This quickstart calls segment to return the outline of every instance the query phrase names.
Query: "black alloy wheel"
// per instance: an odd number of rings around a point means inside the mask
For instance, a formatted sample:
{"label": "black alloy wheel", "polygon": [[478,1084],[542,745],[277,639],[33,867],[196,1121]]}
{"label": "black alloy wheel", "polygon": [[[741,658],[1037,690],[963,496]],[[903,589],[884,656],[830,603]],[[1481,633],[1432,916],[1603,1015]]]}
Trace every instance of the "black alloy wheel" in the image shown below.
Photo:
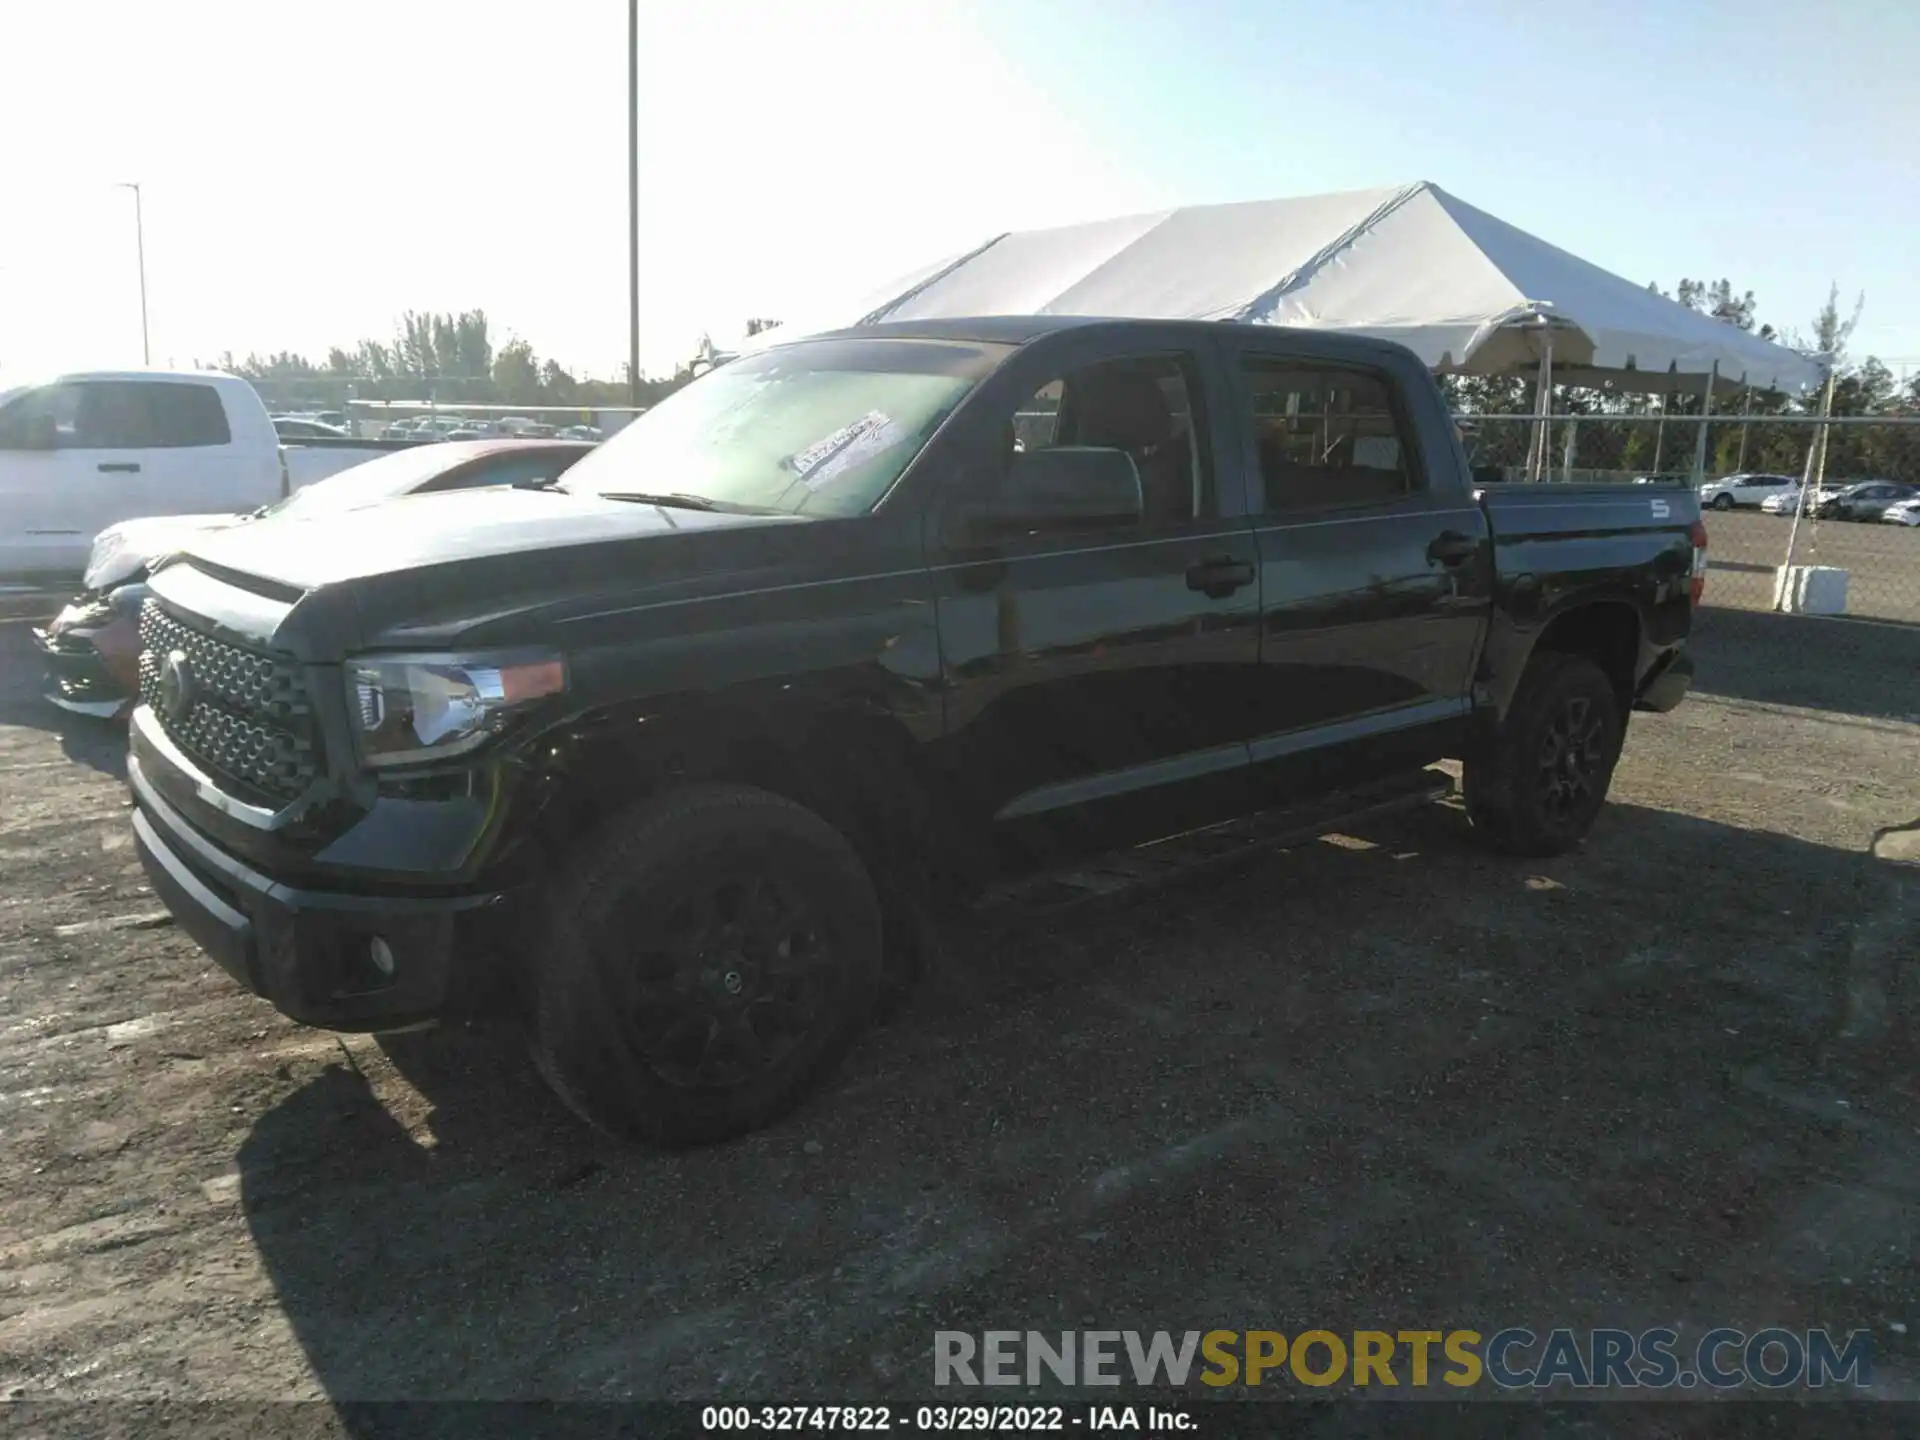
{"label": "black alloy wheel", "polygon": [[788,877],[744,868],[714,875],[663,914],[635,950],[631,968],[617,981],[624,991],[621,1013],[638,1054],[663,1081],[682,1088],[742,1085],[784,1062],[820,1022],[834,988],[832,942],[814,908]]}
{"label": "black alloy wheel", "polygon": [[1567,696],[1541,729],[1537,760],[1536,782],[1542,811],[1555,825],[1562,825],[1591,806],[1597,791],[1610,779],[1606,740],[1609,727],[1589,696],[1576,693]]}

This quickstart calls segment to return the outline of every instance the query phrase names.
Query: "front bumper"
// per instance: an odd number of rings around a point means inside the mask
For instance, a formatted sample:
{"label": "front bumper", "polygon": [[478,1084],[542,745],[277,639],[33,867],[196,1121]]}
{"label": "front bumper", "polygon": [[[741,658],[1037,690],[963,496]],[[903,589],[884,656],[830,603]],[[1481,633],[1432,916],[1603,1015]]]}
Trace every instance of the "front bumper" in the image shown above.
{"label": "front bumper", "polygon": [[[236,981],[299,1023],[345,1031],[388,1029],[477,1008],[496,993],[490,947],[480,941],[481,931],[497,931],[509,896],[499,893],[422,897],[295,889],[253,869],[201,836],[157,793],[134,755],[127,772],[136,806],[133,822],[137,852],[156,893],[188,934]],[[386,965],[376,959],[376,940],[383,942]]]}
{"label": "front bumper", "polygon": [[37,626],[31,631],[33,642],[42,659],[45,675],[42,692],[48,702],[68,712],[102,718],[121,718],[132,710],[136,698],[124,678],[89,639],[61,635]]}

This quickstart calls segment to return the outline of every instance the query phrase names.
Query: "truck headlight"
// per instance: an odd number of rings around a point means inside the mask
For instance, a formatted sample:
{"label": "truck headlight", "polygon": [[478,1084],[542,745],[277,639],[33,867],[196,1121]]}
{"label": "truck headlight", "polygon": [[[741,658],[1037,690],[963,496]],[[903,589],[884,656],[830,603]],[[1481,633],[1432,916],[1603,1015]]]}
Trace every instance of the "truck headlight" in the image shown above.
{"label": "truck headlight", "polygon": [[346,668],[349,711],[361,760],[371,768],[430,762],[472,751],[498,733],[515,713],[544,698],[564,691],[566,684],[565,662],[558,655],[522,653],[506,656],[442,656],[368,657],[350,661]]}

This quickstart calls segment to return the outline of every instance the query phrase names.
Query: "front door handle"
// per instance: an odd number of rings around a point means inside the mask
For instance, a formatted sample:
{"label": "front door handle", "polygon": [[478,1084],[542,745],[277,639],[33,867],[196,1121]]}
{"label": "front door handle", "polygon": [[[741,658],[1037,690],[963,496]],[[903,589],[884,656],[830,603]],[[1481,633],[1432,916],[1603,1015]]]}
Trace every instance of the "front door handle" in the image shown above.
{"label": "front door handle", "polygon": [[1216,557],[1191,566],[1186,572],[1187,587],[1215,599],[1225,598],[1255,580],[1258,571],[1252,563],[1228,557]]}
{"label": "front door handle", "polygon": [[1473,558],[1480,550],[1480,541],[1456,531],[1449,530],[1442,533],[1433,540],[1426,551],[1429,560],[1449,566],[1457,566]]}
{"label": "front door handle", "polygon": [[139,473],[142,467],[136,462],[103,462],[97,465],[98,471],[105,473]]}

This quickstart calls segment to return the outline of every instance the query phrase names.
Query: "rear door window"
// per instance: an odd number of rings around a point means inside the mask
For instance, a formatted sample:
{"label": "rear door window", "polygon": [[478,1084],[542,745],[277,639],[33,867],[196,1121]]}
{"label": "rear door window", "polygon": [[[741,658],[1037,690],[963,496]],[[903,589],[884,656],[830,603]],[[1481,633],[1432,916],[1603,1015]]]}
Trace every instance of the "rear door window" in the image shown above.
{"label": "rear door window", "polygon": [[1329,366],[1308,361],[1250,355],[1242,358],[1241,370],[1264,495],[1264,512],[1276,514],[1380,504],[1404,499],[1423,487],[1418,462],[1398,414],[1390,382],[1384,375],[1364,369]]}
{"label": "rear door window", "polygon": [[212,386],[190,382],[135,381],[100,381],[80,384],[75,444],[84,448],[115,449],[189,448],[230,444],[231,432],[217,391]]}

